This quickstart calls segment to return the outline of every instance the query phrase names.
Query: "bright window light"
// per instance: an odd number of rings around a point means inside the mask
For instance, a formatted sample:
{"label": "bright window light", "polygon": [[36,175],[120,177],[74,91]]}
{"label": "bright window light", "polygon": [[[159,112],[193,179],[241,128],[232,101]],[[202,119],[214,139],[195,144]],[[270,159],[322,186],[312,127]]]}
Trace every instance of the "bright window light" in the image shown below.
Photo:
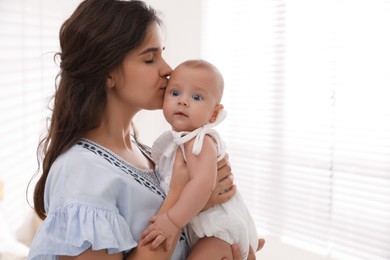
{"label": "bright window light", "polygon": [[390,47],[390,15],[390,1],[380,0],[339,1],[281,0],[248,1],[232,1],[203,0],[203,12],[202,57],[218,65],[224,76],[226,84],[223,102],[228,111],[228,117],[219,129],[226,142],[238,186],[254,216],[260,233],[268,233],[302,248],[339,259],[390,259]]}

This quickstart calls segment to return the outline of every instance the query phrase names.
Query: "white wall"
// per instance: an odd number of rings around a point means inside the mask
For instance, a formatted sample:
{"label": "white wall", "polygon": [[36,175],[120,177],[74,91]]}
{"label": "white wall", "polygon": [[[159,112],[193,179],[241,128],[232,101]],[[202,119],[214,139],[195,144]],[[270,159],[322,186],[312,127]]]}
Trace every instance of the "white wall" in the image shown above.
{"label": "white wall", "polygon": [[287,242],[280,241],[280,239],[270,236],[265,237],[266,241],[265,245],[261,251],[257,252],[256,257],[257,260],[298,260],[335,260],[335,259],[315,253],[315,251],[306,251],[287,243]]}

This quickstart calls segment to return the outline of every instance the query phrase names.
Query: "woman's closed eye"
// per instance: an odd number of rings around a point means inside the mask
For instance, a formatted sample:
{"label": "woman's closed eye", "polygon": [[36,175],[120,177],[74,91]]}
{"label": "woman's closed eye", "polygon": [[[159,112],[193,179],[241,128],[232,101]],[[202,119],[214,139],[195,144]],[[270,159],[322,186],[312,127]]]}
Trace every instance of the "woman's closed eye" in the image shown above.
{"label": "woman's closed eye", "polygon": [[144,61],[146,64],[150,64],[155,62],[156,56],[153,52],[150,52],[145,55],[144,56]]}

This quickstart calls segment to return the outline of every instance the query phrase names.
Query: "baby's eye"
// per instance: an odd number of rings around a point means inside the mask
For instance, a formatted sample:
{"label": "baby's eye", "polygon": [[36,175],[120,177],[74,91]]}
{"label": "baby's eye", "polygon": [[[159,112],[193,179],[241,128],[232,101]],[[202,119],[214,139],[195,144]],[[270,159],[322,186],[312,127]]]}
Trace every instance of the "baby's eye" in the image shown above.
{"label": "baby's eye", "polygon": [[172,96],[179,96],[180,93],[178,92],[180,91],[174,90],[172,92]]}
{"label": "baby's eye", "polygon": [[195,101],[199,101],[203,99],[202,98],[200,95],[193,95],[192,97]]}

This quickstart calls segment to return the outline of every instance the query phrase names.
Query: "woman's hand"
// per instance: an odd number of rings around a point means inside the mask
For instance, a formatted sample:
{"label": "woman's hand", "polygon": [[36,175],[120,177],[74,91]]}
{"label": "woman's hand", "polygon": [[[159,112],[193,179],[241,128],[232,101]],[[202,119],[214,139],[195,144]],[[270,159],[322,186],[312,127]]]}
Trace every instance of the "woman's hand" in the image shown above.
{"label": "woman's hand", "polygon": [[230,158],[227,153],[224,158],[217,163],[217,170],[218,168],[217,177],[217,183],[215,188],[210,197],[210,198],[204,207],[203,211],[215,205],[223,203],[227,201],[235,195],[236,191],[236,187],[233,182],[233,177],[228,159]]}
{"label": "woman's hand", "polygon": [[[238,245],[239,244],[233,244],[231,248],[232,248],[233,260],[243,260],[241,251]],[[256,256],[254,251],[252,247],[250,246],[249,250],[249,254],[247,260],[256,260]],[[262,249],[265,243],[265,240],[261,238],[262,239],[258,239],[258,246],[256,251],[258,251]],[[225,260],[227,259],[223,259],[221,260]]]}

